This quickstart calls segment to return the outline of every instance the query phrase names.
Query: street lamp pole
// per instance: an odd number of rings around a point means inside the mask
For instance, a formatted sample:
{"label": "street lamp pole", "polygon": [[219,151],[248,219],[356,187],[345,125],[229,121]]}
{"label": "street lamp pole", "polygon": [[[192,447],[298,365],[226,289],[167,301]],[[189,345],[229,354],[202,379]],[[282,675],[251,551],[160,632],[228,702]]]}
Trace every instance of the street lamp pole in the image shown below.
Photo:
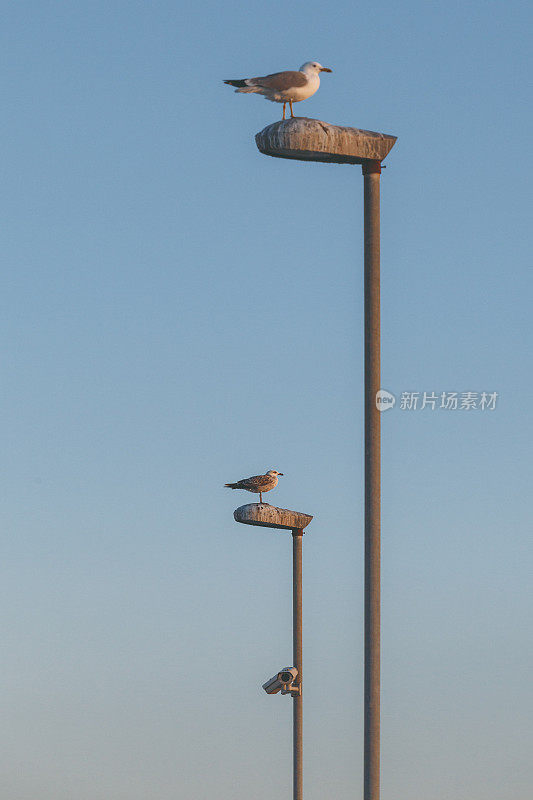
{"label": "street lamp pole", "polygon": [[362,164],[364,180],[364,281],[365,422],[365,619],[364,734],[364,800],[379,800],[380,787],[380,413],[376,404],[376,395],[380,388],[380,183],[381,163],[395,144],[397,138],[389,134],[336,125],[304,117],[299,117],[270,124],[255,136],[257,147],[264,154],[280,158],[343,164]]}
{"label": "street lamp pole", "polygon": [[293,800],[303,800],[303,692],[302,679],[302,559],[303,529],[294,529],[292,533],[293,541],[293,663],[298,671],[297,683],[299,691],[293,695]]}
{"label": "street lamp pole", "polygon": [[262,686],[268,694],[282,693],[291,695],[293,700],[293,800],[303,800],[303,710],[302,677],[302,556],[304,530],[313,518],[311,515],[280,508],[262,503],[258,504],[248,504],[235,510],[234,517],[236,521],[245,524],[291,531],[293,542],[293,666],[281,670]]}
{"label": "street lamp pole", "polygon": [[376,402],[376,396],[380,386],[380,181],[381,165],[379,161],[368,161],[363,164],[364,188],[364,323],[365,471],[365,629],[364,633],[365,651],[364,684],[364,800],[379,800],[380,790],[380,414]]}

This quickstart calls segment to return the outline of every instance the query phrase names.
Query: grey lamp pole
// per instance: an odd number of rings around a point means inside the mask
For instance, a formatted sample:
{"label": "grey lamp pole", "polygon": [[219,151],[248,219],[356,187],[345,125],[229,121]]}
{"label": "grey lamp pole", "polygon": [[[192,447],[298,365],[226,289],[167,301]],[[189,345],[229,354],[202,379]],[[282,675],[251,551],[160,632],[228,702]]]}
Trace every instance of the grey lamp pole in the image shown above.
{"label": "grey lamp pole", "polygon": [[365,423],[365,634],[364,711],[364,800],[379,800],[380,790],[380,413],[376,404],[376,396],[380,386],[380,181],[381,165],[379,161],[369,161],[363,164],[364,186],[364,317]]}
{"label": "grey lamp pole", "polygon": [[298,671],[299,692],[293,696],[293,800],[303,800],[303,699],[302,670],[303,666],[302,649],[302,555],[303,529],[293,529],[292,533],[293,541],[293,663]]}
{"label": "grey lamp pole", "polygon": [[304,528],[314,519],[311,515],[279,508],[265,504],[248,504],[235,510],[234,517],[236,521],[246,524],[271,528],[277,528],[291,531],[293,542],[293,666],[297,671],[295,680],[289,668],[282,670],[263,686],[267,693],[274,694],[280,692],[292,695],[293,703],[293,800],[303,800],[303,709],[302,676],[303,661],[302,656],[302,551]]}
{"label": "grey lamp pole", "polygon": [[362,165],[364,180],[364,319],[365,385],[364,389],[365,471],[365,624],[364,643],[365,663],[364,686],[364,800],[379,800],[380,792],[380,418],[375,397],[380,388],[380,183],[381,163],[397,141],[395,136],[343,126],[335,126],[318,120],[298,117],[269,125],[255,137],[258,149],[266,155],[299,160]]}

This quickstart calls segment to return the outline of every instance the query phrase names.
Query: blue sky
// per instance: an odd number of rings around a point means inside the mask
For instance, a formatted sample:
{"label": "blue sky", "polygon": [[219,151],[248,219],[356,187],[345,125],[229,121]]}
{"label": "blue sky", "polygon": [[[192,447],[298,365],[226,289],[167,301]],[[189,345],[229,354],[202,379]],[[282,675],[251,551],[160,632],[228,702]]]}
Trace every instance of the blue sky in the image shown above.
{"label": "blue sky", "polygon": [[2,172],[3,503],[2,612],[3,657],[1,794],[10,800],[157,800],[290,796],[290,700],[263,694],[261,682],[291,660],[290,536],[236,525],[232,509],[250,499],[222,488],[224,483],[274,467],[285,473],[270,502],[315,514],[304,543],[304,625],[306,798],[360,797],[362,769],[362,182],[360,168],[272,160],[257,153],[253,134],[280,117],[281,108],[256,97],[235,95],[221,80],[296,67],[313,58],[335,70],[295,113],[399,136],[382,177],[382,386],[393,392],[499,392],[495,411],[390,410],[383,421],[383,799],[527,800],[532,792],[530,440],[531,436],[531,188],[527,139],[533,121],[529,94],[531,7],[524,2],[283,3],[49,2],[5,4],[1,48],[4,122]]}

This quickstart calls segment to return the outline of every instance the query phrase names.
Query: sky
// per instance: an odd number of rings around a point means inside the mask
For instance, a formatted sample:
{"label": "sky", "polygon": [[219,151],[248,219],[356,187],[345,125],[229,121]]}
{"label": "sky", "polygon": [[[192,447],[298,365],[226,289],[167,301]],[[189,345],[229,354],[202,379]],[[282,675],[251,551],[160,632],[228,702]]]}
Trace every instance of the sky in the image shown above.
{"label": "sky", "polygon": [[[254,499],[222,485],[273,468],[285,473],[269,502],[315,515],[304,539],[305,792],[307,800],[362,797],[363,549],[362,177],[359,167],[273,160],[257,152],[253,135],[281,116],[281,108],[258,97],[236,95],[221,80],[296,68],[309,59],[331,67],[318,92],[294,113],[398,136],[382,176],[382,386],[397,398],[382,418],[382,800],[529,800],[533,792],[530,457],[533,384],[531,369],[531,186],[527,140],[531,127],[531,6],[523,2],[270,2],[31,2],[3,3],[1,41],[2,107],[2,555],[0,566],[2,642],[0,795],[7,800],[270,799],[291,793],[291,700],[263,693],[261,683],[291,661],[291,535],[235,524],[233,509]],[[495,408],[439,408],[443,393],[497,393]],[[401,407],[406,394],[419,393],[417,408]],[[438,395],[437,407],[423,406],[423,393]]]}

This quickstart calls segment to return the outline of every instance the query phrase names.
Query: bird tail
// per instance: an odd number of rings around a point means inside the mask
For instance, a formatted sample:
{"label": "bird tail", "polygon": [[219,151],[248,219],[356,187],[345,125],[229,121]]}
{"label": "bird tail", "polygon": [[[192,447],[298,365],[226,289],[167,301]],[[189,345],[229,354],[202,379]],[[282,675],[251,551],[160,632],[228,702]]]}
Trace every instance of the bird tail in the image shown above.
{"label": "bird tail", "polygon": [[236,87],[236,93],[255,93],[259,90],[256,86],[251,86],[247,83],[248,79],[239,79],[237,80],[225,80],[224,83],[232,86]]}
{"label": "bird tail", "polygon": [[234,484],[229,483],[224,485],[226,487],[234,489],[239,488],[238,485],[239,484],[233,483]]}

